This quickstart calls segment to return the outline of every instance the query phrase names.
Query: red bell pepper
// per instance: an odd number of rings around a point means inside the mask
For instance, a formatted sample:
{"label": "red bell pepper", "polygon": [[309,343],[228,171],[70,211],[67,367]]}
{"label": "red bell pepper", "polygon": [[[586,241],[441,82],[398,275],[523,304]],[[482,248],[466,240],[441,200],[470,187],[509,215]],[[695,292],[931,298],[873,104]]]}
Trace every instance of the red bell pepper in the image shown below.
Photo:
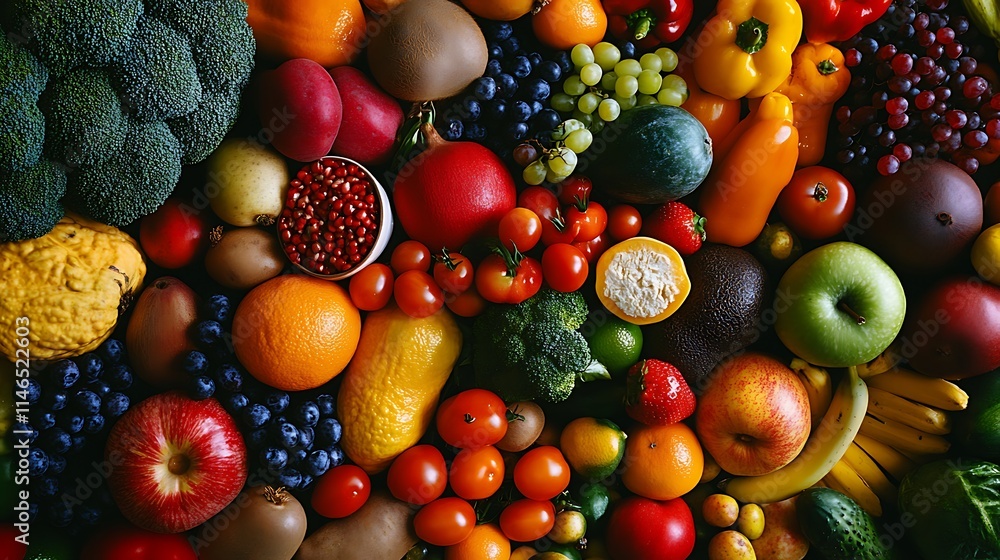
{"label": "red bell pepper", "polygon": [[617,39],[634,41],[638,47],[646,49],[665,43],[676,42],[686,30],[692,19],[694,7],[693,0],[601,0],[608,19],[609,30]]}
{"label": "red bell pepper", "polygon": [[816,44],[846,41],[859,32],[863,27],[878,20],[888,9],[893,0],[799,0],[803,18],[805,36],[808,42]]}

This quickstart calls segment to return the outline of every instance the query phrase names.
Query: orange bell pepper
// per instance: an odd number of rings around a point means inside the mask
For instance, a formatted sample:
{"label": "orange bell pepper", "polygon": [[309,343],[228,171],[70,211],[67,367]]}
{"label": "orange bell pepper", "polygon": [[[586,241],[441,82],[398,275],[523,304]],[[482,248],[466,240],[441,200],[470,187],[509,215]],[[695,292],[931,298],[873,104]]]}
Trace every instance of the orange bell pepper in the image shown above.
{"label": "orange bell pepper", "polygon": [[705,228],[708,241],[739,247],[750,244],[763,230],[770,212],[783,188],[792,178],[798,157],[799,136],[793,122],[792,102],[785,95],[773,92],[764,96],[758,108],[736,127],[724,144],[730,146],[716,159],[717,163],[703,185],[698,208],[701,215],[706,218]]}
{"label": "orange bell pepper", "polygon": [[689,112],[699,120],[706,129],[714,145],[718,144],[740,122],[741,105],[739,100],[730,100],[704,91],[698,84],[694,76],[693,63],[683,56],[674,72],[685,79],[688,90],[688,99],[680,106]]}
{"label": "orange bell pepper", "polygon": [[307,58],[327,68],[349,64],[357,58],[363,50],[366,27],[364,11],[359,0],[246,0],[248,7],[247,21],[253,30],[259,54],[281,61],[297,58]]}

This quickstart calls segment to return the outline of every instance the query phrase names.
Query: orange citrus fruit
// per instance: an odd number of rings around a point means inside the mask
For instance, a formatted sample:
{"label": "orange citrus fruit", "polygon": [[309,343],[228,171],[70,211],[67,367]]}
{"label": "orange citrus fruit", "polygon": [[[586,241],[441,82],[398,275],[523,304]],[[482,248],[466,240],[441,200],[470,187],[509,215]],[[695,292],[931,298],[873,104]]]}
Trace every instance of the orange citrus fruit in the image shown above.
{"label": "orange citrus fruit", "polygon": [[607,17],[599,0],[552,0],[544,5],[538,13],[532,16],[532,24],[535,35],[543,43],[558,50],[567,50],[582,42],[592,47],[603,39],[607,29]]}
{"label": "orange citrus fruit", "polygon": [[470,536],[458,544],[446,547],[444,556],[444,560],[508,560],[511,555],[510,541],[504,535],[497,525],[492,523],[476,525]]}
{"label": "orange citrus fruit", "polygon": [[307,390],[320,386],[334,378],[348,365],[358,345],[361,329],[360,315],[346,290],[335,283],[303,275],[282,275],[261,284],[248,293],[239,305],[233,319],[233,345],[237,358],[256,379],[270,386],[287,391]]}
{"label": "orange citrus fruit", "polygon": [[657,426],[642,426],[630,432],[626,441],[625,453],[622,462],[624,469],[622,480],[627,489],[638,495],[655,500],[670,500],[681,496],[692,490],[700,481],[704,466],[704,455],[695,433],[684,423]]}
{"label": "orange citrus fruit", "polygon": [[531,11],[534,0],[461,0],[463,5],[471,12],[480,17],[492,20],[505,21],[511,21],[515,20]]}

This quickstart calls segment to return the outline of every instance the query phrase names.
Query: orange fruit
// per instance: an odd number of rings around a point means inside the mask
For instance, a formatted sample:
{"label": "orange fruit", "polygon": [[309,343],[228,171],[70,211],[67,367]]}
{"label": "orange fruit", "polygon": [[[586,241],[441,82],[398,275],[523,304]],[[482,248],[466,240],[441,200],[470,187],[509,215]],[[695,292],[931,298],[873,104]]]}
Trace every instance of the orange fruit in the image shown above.
{"label": "orange fruit", "polygon": [[552,0],[531,18],[535,36],[543,43],[558,50],[567,50],[579,43],[584,43],[592,47],[603,39],[607,29],[607,17],[599,0]]}
{"label": "orange fruit", "polygon": [[492,20],[505,21],[512,21],[530,12],[533,6],[534,0],[461,0],[463,5],[471,12],[480,17]]}
{"label": "orange fruit", "polygon": [[700,481],[704,466],[704,456],[699,442],[694,432],[684,423],[657,426],[641,426],[628,434],[623,462],[624,469],[622,480],[627,489],[638,495],[655,500],[670,500],[681,496],[692,490]]}
{"label": "orange fruit", "polygon": [[334,378],[348,365],[358,345],[361,329],[360,315],[346,290],[338,284],[304,275],[282,275],[261,284],[248,293],[239,305],[233,319],[233,345],[237,358],[256,379],[270,386],[287,391],[307,390],[320,386]]}
{"label": "orange fruit", "polygon": [[510,541],[504,535],[497,525],[492,523],[476,525],[470,536],[458,544],[446,547],[444,556],[444,560],[508,560],[511,555]]}

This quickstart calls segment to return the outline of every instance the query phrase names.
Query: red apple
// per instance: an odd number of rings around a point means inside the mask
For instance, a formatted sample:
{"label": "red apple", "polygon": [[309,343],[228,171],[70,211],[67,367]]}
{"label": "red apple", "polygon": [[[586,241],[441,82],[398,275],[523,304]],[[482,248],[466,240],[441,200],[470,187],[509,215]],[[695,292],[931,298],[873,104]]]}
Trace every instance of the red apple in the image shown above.
{"label": "red apple", "polygon": [[737,476],[755,476],[772,472],[791,462],[803,448],[810,432],[810,409],[807,391],[797,375],[783,363],[762,354],[747,353],[726,361],[712,372],[709,384],[699,401],[696,412],[696,430],[702,444],[723,470]]}
{"label": "red apple", "polygon": [[150,397],[129,410],[112,428],[105,449],[105,458],[114,467],[109,477],[109,486],[116,504],[128,520],[143,529],[161,533],[176,533],[191,529],[206,521],[223,509],[238,495],[247,478],[246,448],[235,422],[215,399],[196,401],[175,390]]}
{"label": "red apple", "polygon": [[397,132],[404,120],[403,112],[397,101],[374,84],[362,71],[350,66],[339,66],[328,71],[339,89],[343,108],[342,121],[340,130],[331,150],[333,154],[353,159],[365,165],[379,165],[385,163],[393,153]]}
{"label": "red apple", "polygon": [[140,224],[139,239],[143,250],[152,262],[164,268],[173,269],[184,267],[192,263],[205,247],[207,238],[208,225],[204,215],[206,211],[200,211],[176,199],[170,198],[152,214],[143,218]]}
{"label": "red apple", "polygon": [[667,501],[657,501],[639,497],[630,497],[622,500],[615,505],[609,521],[606,543],[612,560],[683,560],[689,557],[695,546],[696,535],[693,517],[688,505],[680,498]]}
{"label": "red apple", "polygon": [[311,60],[299,58],[285,62],[276,69],[262,74],[257,85],[257,110],[263,129],[260,137],[270,140],[273,147],[286,157],[301,162],[311,162],[328,154],[341,128],[342,114],[342,103],[337,86],[325,68]]}

